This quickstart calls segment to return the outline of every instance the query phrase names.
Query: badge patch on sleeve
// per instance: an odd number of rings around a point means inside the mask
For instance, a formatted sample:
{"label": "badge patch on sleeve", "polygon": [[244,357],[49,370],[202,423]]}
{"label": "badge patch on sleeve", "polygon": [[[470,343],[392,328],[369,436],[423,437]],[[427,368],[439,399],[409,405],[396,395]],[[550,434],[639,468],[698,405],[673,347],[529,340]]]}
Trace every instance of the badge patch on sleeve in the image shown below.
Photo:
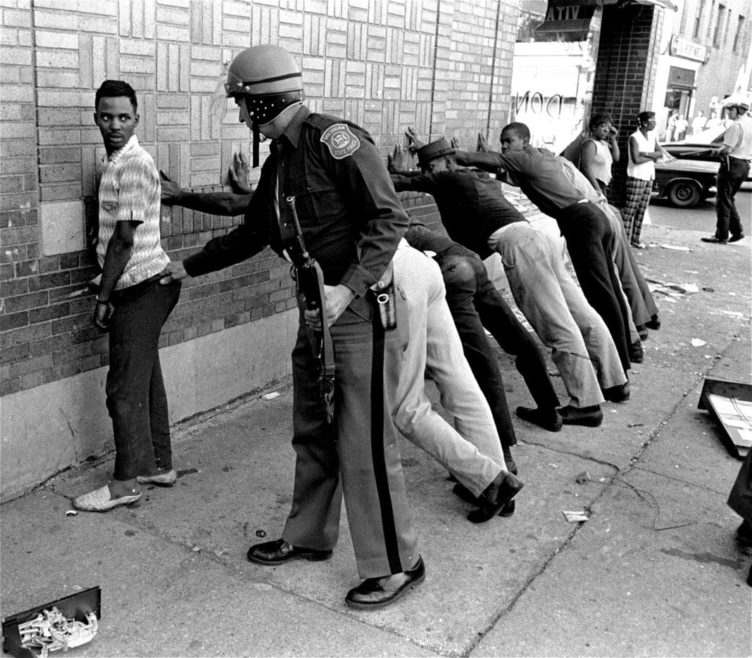
{"label": "badge patch on sleeve", "polygon": [[333,158],[336,159],[343,159],[353,154],[360,146],[360,141],[356,135],[354,135],[346,124],[334,124],[325,130],[321,137],[321,142],[327,145]]}

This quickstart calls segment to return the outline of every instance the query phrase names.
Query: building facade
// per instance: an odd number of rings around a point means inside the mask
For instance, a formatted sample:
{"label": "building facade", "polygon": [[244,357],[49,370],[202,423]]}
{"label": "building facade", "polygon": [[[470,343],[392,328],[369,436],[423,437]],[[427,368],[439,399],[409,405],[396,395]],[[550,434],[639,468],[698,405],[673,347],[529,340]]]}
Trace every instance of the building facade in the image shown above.
{"label": "building facade", "polygon": [[[624,139],[635,114],[666,94],[656,82],[665,15],[673,11],[668,0],[537,0],[550,35],[547,56],[565,54],[573,92],[539,63],[512,91],[515,45],[523,16],[517,0],[69,0],[0,0],[0,500],[12,497],[67,468],[112,449],[111,428],[103,400],[108,340],[89,325],[94,299],[86,284],[97,272],[90,245],[96,233],[95,172],[104,151],[93,118],[94,91],[104,79],[125,79],[137,89],[141,121],[136,135],[160,168],[183,186],[199,190],[221,189],[232,153],[250,151],[249,132],[218,91],[227,64],[243,47],[272,42],[288,48],[302,65],[308,103],[315,110],[343,116],[369,130],[385,157],[409,125],[426,137],[456,137],[463,148],[474,149],[479,132],[497,149],[500,130],[509,120],[525,116],[553,149],[561,128],[546,132],[549,121],[586,123],[590,111],[611,111]],[[268,250],[250,260],[185,284],[180,302],[163,330],[161,357],[174,424],[286,379],[298,319],[288,265]],[[162,208],[162,240],[171,257],[181,259],[240,221],[174,208]],[[404,194],[407,211],[436,222],[435,205],[424,195]],[[617,170],[613,192],[618,198],[620,174]],[[582,32],[588,47],[576,46]]]}
{"label": "building facade", "polygon": [[[0,295],[0,494],[6,499],[93,455],[112,449],[110,422],[103,402],[108,340],[89,325],[94,298],[86,284],[97,272],[90,248],[95,229],[95,169],[104,149],[92,116],[95,90],[104,79],[125,79],[137,89],[141,121],[136,135],[160,168],[186,188],[219,189],[233,151],[249,152],[249,131],[215,94],[226,64],[243,48],[268,41],[288,48],[301,63],[309,105],[315,110],[346,117],[370,131],[385,157],[409,125],[425,136],[451,135],[470,149],[479,131],[498,134],[508,114],[512,53],[519,9],[516,1],[487,0],[261,0],[0,0]],[[163,331],[161,356],[174,423],[265,387],[287,376],[297,317],[288,265],[269,250],[222,272],[186,282],[180,302]],[[178,260],[241,220],[164,207],[162,215],[163,245]],[[433,207],[425,198],[409,194],[404,200],[414,213],[430,213]]]}

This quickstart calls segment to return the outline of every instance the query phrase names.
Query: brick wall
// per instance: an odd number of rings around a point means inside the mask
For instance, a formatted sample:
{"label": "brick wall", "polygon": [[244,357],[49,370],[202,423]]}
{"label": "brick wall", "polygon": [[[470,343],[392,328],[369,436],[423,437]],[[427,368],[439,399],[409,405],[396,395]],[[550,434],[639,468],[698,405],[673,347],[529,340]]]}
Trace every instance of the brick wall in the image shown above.
{"label": "brick wall", "polygon": [[[287,47],[302,63],[309,104],[315,110],[344,116],[370,130],[385,156],[408,124],[425,134],[457,136],[464,147],[473,148],[478,131],[498,133],[507,118],[517,1],[483,0],[470,3],[457,0],[263,0],[0,0],[0,395],[15,393],[107,365],[106,340],[88,325],[93,300],[85,285],[97,271],[87,247],[92,236],[96,162],[103,156],[100,137],[92,118],[94,91],[104,78],[124,78],[138,91],[141,120],[137,135],[160,167],[185,187],[217,190],[233,151],[249,152],[249,134],[232,110],[219,119],[212,111],[212,98],[226,61],[251,44],[270,42]],[[163,346],[176,344],[284,311],[294,305],[287,266],[269,250],[251,260],[221,272],[189,281],[162,335]],[[163,244],[173,258],[182,258],[214,236],[224,233],[239,219],[214,217],[187,210],[164,208],[162,218]],[[422,195],[405,195],[410,211],[431,217],[434,207]]]}
{"label": "brick wall", "polygon": [[593,94],[592,113],[607,112],[612,115],[614,124],[620,130],[619,145],[623,155],[620,162],[613,167],[613,178],[609,194],[611,202],[618,206],[623,206],[624,186],[626,176],[628,136],[636,129],[636,117],[638,113],[652,107],[657,61],[654,45],[659,43],[663,20],[663,12],[646,5],[628,5],[624,7],[609,5],[604,8]]}

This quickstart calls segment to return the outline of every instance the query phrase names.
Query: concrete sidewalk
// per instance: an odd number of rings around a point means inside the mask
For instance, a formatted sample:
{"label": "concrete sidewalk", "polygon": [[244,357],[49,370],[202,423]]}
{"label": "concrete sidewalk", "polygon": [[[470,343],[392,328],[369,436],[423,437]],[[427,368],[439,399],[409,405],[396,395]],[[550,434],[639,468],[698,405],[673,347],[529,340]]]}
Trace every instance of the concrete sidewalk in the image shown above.
{"label": "concrete sidewalk", "polygon": [[[289,509],[293,472],[290,387],[273,400],[255,396],[176,429],[176,464],[181,476],[173,489],[149,488],[139,507],[66,517],[71,498],[107,481],[112,460],[62,475],[31,493],[0,507],[1,616],[6,616],[98,584],[103,589],[100,631],[92,644],[73,650],[73,656],[480,656],[503,655],[631,656],[635,655],[742,656],[751,655],[750,592],[744,581],[752,559],[737,548],[733,534],[740,520],[724,502],[741,463],[727,454],[706,414],[695,409],[705,376],[751,382],[750,329],[750,239],[726,247],[699,243],[700,233],[647,227],[645,238],[656,246],[638,254],[647,278],[665,283],[695,283],[698,293],[656,294],[664,327],[645,342],[645,362],[632,370],[632,399],[625,404],[605,404],[605,422],[597,429],[567,427],[552,434],[520,421],[516,425],[520,444],[515,454],[525,486],[513,517],[475,526],[464,519],[469,507],[454,496],[442,468],[404,441],[405,474],[427,570],[426,582],[396,605],[373,613],[347,609],[343,595],[358,582],[345,516],[338,546],[330,562],[296,562],[271,569],[245,561],[250,544],[278,537]],[[499,353],[511,408],[532,402],[509,357]],[[561,512],[584,509],[591,516],[586,523],[568,523]]]}

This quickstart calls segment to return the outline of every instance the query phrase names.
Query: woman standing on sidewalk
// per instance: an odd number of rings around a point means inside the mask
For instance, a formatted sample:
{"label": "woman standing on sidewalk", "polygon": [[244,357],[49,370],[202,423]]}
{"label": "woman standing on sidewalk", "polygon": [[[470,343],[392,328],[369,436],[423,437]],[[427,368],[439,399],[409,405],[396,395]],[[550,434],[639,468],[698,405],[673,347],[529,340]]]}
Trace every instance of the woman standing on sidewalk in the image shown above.
{"label": "woman standing on sidewalk", "polygon": [[627,235],[633,247],[642,249],[646,246],[641,241],[641,232],[644,216],[649,202],[655,175],[655,162],[665,157],[671,157],[658,143],[654,130],[656,126],[655,112],[643,111],[638,116],[638,129],[629,136],[628,151],[629,156],[627,168],[626,191],[625,206],[622,211],[622,217]]}

